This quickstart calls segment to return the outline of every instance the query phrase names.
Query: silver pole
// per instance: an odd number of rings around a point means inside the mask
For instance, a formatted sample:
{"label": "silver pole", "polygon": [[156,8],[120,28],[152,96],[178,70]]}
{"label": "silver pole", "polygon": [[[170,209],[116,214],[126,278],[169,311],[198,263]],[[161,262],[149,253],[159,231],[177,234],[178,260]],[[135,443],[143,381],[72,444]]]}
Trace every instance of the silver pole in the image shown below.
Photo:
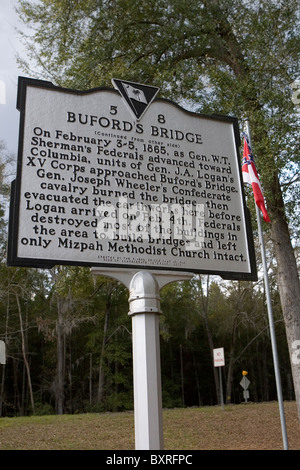
{"label": "silver pole", "polygon": [[[263,234],[261,220],[261,215],[258,207],[255,203],[258,228],[262,259],[263,267],[265,288],[266,294],[268,315],[273,357],[274,366],[276,383],[278,400],[280,415],[282,432],[284,449],[288,451],[288,444],[284,411],[282,393],[281,380],[280,376],[278,356],[276,339],[272,307],[267,271],[267,267]],[[250,132],[249,121],[250,120],[246,119],[246,127],[250,145],[252,148],[251,141],[251,137]]]}
{"label": "silver pole", "polygon": [[129,289],[130,293],[129,302],[130,309],[129,314],[132,318],[133,352],[134,401],[135,417],[135,434],[136,450],[163,450],[163,433],[162,410],[160,357],[159,332],[159,324],[160,304],[159,286],[155,278],[148,271],[140,271],[134,275],[131,281]]}

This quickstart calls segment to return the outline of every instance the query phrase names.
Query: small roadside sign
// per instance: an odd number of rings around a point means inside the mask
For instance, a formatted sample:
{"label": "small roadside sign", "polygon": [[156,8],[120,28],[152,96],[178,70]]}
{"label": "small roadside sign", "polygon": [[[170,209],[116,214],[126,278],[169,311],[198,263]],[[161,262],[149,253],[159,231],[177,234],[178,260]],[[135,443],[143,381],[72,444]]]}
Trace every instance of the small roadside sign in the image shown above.
{"label": "small roadside sign", "polygon": [[6,364],[6,349],[4,341],[0,340],[0,364]]}
{"label": "small roadside sign", "polygon": [[213,350],[214,363],[214,367],[220,367],[225,366],[225,359],[224,352],[224,348],[218,348]]}
{"label": "small roadside sign", "polygon": [[245,376],[243,376],[242,381],[241,379],[240,384],[244,390],[247,390],[249,386],[250,382],[248,378]]}

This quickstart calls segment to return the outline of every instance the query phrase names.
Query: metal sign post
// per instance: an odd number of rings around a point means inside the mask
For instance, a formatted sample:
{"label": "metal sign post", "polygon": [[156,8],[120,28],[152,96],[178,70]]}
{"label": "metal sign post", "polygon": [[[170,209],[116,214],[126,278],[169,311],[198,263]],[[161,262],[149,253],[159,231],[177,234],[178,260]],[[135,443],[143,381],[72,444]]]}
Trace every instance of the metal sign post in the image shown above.
{"label": "metal sign post", "polygon": [[240,140],[237,118],[205,115],[189,112],[172,102],[156,96],[158,88],[117,79],[112,80],[116,89],[100,88],[84,91],[60,88],[49,82],[19,77],[17,106],[20,112],[20,125],[17,176],[12,183],[7,262],[11,266],[49,268],[58,265],[90,266],[95,275],[114,277],[125,284],[129,290],[129,313],[132,318],[136,449],[160,449],[163,445],[159,338],[160,288],[170,282],[190,279],[195,274],[216,274],[225,279],[257,280],[254,245],[249,211],[245,203],[241,174],[239,150]]}
{"label": "metal sign post", "polygon": [[220,395],[220,403],[223,410],[224,410],[224,402],[223,393],[222,376],[221,367],[225,366],[224,348],[218,348],[213,350],[214,363],[214,367],[218,367],[219,371],[219,375]]}
{"label": "metal sign post", "polygon": [[1,364],[5,365],[6,363],[6,346],[4,341],[0,340],[0,364]]}

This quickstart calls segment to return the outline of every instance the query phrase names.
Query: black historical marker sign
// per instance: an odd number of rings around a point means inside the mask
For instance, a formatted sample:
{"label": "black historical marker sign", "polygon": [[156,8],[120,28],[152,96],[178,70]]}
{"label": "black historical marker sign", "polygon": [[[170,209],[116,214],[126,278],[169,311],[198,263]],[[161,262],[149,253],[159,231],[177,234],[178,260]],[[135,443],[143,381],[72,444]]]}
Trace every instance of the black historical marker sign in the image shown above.
{"label": "black historical marker sign", "polygon": [[168,100],[156,98],[158,88],[117,79],[113,80],[115,88],[100,88],[84,92],[59,88],[48,82],[23,78],[19,78],[18,105],[20,112],[20,129],[17,174],[12,186],[8,255],[8,265],[18,266],[50,267],[56,264],[62,264],[159,270],[217,274],[228,279],[256,279],[255,257],[249,215],[244,198],[238,148],[240,144],[237,119],[202,115],[189,112]]}

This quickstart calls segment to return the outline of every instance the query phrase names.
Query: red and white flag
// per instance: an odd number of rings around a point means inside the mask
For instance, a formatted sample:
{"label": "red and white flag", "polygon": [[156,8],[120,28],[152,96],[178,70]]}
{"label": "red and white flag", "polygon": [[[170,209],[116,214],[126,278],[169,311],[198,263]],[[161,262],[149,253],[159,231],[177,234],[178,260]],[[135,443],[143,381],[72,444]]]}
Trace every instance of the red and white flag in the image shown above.
{"label": "red and white flag", "polygon": [[263,193],[257,172],[254,162],[253,156],[251,150],[247,137],[244,134],[244,143],[243,160],[242,169],[243,179],[244,183],[247,183],[252,185],[255,201],[257,205],[263,214],[263,218],[265,222],[270,222],[270,220],[265,206]]}

